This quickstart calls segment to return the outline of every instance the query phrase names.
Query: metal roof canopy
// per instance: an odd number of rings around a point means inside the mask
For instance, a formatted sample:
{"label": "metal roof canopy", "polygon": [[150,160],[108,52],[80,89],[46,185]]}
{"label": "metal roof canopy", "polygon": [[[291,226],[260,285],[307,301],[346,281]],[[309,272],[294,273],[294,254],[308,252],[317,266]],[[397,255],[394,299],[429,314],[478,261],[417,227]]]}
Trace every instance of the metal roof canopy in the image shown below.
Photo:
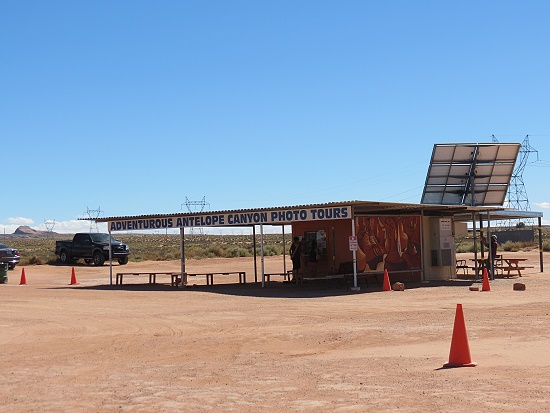
{"label": "metal roof canopy", "polygon": [[[97,222],[108,222],[121,220],[152,219],[170,217],[203,216],[224,213],[247,213],[267,211],[288,210],[335,207],[340,206],[352,206],[355,215],[375,215],[422,214],[427,216],[438,215],[453,216],[471,220],[471,212],[480,214],[489,212],[493,220],[502,219],[508,219],[512,217],[522,218],[527,217],[542,217],[542,213],[530,211],[516,211],[497,206],[481,206],[473,207],[466,205],[417,204],[353,200],[349,201],[285,206],[265,208],[226,210],[190,213],[158,214],[152,214],[128,216],[119,216],[96,218],[79,218],[83,220],[93,220]],[[291,225],[292,221],[284,223],[271,223],[265,225]],[[252,224],[243,225],[222,225],[227,227],[232,226],[252,226]]]}
{"label": "metal roof canopy", "polygon": [[434,144],[432,156],[421,201],[422,204],[479,206],[503,206],[521,144],[517,143],[467,143],[463,144]]}

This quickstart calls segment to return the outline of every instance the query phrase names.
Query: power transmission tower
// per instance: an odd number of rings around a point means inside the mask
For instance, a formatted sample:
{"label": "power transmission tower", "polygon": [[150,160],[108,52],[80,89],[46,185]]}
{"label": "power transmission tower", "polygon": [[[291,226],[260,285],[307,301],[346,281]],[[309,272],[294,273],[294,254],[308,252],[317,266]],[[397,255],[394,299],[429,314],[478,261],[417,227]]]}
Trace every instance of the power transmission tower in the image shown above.
{"label": "power transmission tower", "polygon": [[[186,196],[186,202],[180,206],[182,210],[184,205],[186,206],[188,212],[191,213],[204,212],[207,206],[209,210],[210,204],[205,201],[205,196],[203,196],[202,200],[198,201],[190,201]],[[204,234],[203,227],[194,228],[196,227],[190,227],[189,232],[191,235],[195,233],[196,230],[200,234]]]}
{"label": "power transmission tower", "polygon": [[[530,205],[523,177],[523,173],[529,157],[530,153],[537,153],[537,160],[538,158],[538,151],[531,146],[529,140],[529,135],[526,135],[521,145],[519,153],[519,160],[517,161],[513,172],[508,190],[507,202],[506,207],[521,211],[531,211]],[[511,229],[527,226],[532,226],[536,224],[532,218],[526,219],[512,219],[505,222],[505,226]],[[499,142],[493,134],[492,136],[493,142]]]}
{"label": "power transmission tower", "polygon": [[51,236],[53,232],[53,229],[55,225],[55,220],[44,220],[44,224],[45,226],[49,236]]}
{"label": "power transmission tower", "polygon": [[102,211],[99,206],[98,209],[91,209],[87,207],[87,209],[84,213],[87,215],[90,220],[90,232],[94,232],[95,228],[95,232],[99,232],[99,229],[97,223],[95,219],[99,218],[100,214],[104,211]]}

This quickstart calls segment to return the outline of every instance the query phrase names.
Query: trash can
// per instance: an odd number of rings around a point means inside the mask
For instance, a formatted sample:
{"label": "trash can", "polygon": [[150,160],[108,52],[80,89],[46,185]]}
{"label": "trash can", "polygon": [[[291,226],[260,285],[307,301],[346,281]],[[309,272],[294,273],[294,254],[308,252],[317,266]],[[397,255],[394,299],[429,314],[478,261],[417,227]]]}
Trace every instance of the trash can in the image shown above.
{"label": "trash can", "polygon": [[2,284],[7,283],[8,279],[8,269],[9,267],[7,263],[5,264],[0,264],[0,284]]}

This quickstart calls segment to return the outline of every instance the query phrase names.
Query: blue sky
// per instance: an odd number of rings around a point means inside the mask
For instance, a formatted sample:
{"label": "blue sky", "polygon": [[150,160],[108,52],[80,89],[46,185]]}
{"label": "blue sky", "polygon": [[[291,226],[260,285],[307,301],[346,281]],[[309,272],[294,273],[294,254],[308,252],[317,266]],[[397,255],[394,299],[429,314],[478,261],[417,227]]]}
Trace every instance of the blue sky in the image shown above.
{"label": "blue sky", "polygon": [[55,232],[74,232],[90,226],[76,220],[89,209],[101,209],[103,216],[182,212],[184,201],[205,199],[213,210],[265,207],[352,200],[419,203],[434,143],[490,142],[494,134],[500,142],[522,142],[527,134],[538,155],[532,154],[523,176],[532,209],[546,213],[544,223],[550,223],[549,161],[550,157],[550,56],[548,52],[550,1],[272,1],[18,1],[0,1],[0,128],[4,193],[0,209],[0,230],[10,234],[19,224],[45,230],[44,221],[56,220]]}

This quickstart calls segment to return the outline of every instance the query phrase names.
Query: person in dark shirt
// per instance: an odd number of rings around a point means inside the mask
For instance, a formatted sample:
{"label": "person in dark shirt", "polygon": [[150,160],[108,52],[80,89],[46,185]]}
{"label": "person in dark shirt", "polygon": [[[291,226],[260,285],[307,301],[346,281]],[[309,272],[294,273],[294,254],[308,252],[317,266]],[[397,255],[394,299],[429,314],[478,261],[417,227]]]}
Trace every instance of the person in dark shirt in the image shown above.
{"label": "person in dark shirt", "polygon": [[290,255],[292,262],[293,266],[292,270],[293,276],[293,281],[297,281],[296,280],[300,271],[301,265],[301,261],[302,247],[298,236],[295,236],[292,244],[290,248]]}
{"label": "person in dark shirt", "polygon": [[486,238],[482,237],[482,241],[484,245],[488,247],[490,250],[490,260],[487,260],[487,267],[488,271],[490,271],[494,278],[494,270],[495,264],[497,257],[498,253],[497,255],[499,245],[498,242],[497,237],[496,235],[492,235],[490,245],[487,241]]}
{"label": "person in dark shirt", "polygon": [[318,262],[319,256],[320,258],[320,253],[317,247],[317,243],[314,239],[313,241],[312,239],[310,248],[307,255],[308,261],[307,265],[311,268],[312,276],[315,276],[317,268]]}

